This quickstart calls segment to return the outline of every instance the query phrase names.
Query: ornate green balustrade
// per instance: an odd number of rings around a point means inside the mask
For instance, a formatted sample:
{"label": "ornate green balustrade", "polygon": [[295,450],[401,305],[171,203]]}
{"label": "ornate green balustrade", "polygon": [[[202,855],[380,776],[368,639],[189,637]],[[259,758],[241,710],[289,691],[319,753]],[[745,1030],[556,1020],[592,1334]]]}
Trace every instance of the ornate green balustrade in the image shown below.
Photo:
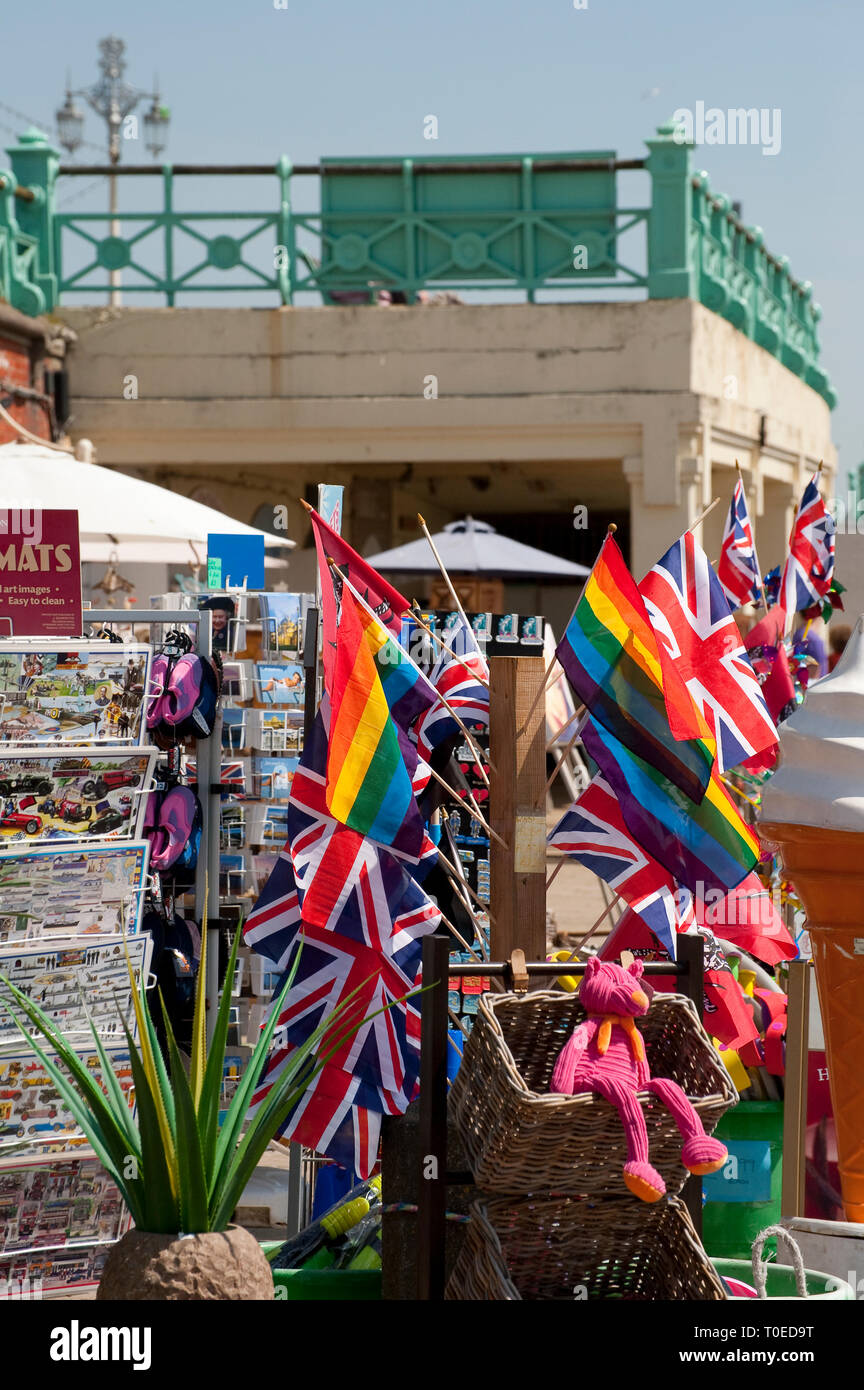
{"label": "ornate green balustrade", "polygon": [[[121,272],[124,293],[157,295],[172,306],[180,294],[269,291],[284,305],[312,292],[329,304],[373,302],[382,289],[413,301],[422,290],[521,291],[531,301],[542,291],[640,291],[652,298],[696,298],[772,354],[834,406],[836,395],[819,360],[819,306],[812,300],[812,286],[791,276],[786,259],[768,252],[761,229],[743,225],[727,197],[712,190],[706,174],[693,171],[693,147],[671,123],[659,128],[645,159],[619,160],[609,151],[579,154],[323,160],[320,165],[293,167],[284,156],[273,166],[60,167],[57,153],[40,132],[31,130],[10,150],[11,172],[0,171],[0,294],[31,315],[50,310],[60,299],[84,294],[95,301],[111,292],[110,272]],[[56,212],[56,178],[109,173],[161,181],[161,197],[152,211]],[[175,180],[204,175],[226,179],[251,175],[276,177],[277,189],[272,205],[264,210],[192,211],[175,208]],[[622,207],[617,191],[620,172],[644,169],[651,189],[649,206]],[[292,209],[292,179],[310,175],[320,179],[317,210]]]}

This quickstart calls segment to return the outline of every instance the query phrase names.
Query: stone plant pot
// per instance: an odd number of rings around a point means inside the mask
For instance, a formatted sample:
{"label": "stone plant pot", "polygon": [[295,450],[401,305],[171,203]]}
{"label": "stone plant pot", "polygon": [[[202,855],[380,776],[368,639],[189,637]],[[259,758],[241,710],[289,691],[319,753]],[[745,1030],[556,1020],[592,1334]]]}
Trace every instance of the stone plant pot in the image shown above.
{"label": "stone plant pot", "polygon": [[259,1244],[245,1228],[231,1225],[224,1231],[179,1236],[130,1230],[109,1252],[96,1295],[98,1301],[250,1301],[274,1299],[274,1286],[270,1266]]}

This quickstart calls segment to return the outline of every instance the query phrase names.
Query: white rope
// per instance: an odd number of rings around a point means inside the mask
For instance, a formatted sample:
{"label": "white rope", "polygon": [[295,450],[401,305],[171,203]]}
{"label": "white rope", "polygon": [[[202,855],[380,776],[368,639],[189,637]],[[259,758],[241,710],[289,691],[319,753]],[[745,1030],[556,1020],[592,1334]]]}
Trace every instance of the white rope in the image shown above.
{"label": "white rope", "polygon": [[0,418],[4,419],[18,434],[22,438],[46,448],[67,454],[74,458],[74,452],[71,447],[57,444],[37,436],[33,434],[15,420],[0,403]]}

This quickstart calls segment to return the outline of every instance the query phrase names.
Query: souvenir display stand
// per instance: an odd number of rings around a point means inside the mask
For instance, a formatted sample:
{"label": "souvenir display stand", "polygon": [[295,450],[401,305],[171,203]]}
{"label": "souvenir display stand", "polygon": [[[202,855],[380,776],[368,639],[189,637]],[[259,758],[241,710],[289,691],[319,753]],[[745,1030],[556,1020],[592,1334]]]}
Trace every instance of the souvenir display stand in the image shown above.
{"label": "souvenir display stand", "polygon": [[[85,621],[99,636],[59,642],[36,637],[0,641],[0,795],[3,799],[0,856],[0,972],[49,1014],[97,1078],[101,1068],[89,1028],[95,1027],[122,1089],[132,1094],[129,1062],[120,1017],[137,1037],[126,956],[136,980],[150,980],[153,940],[144,925],[145,907],[173,888],[151,863],[152,833],[147,821],[159,751],[147,735],[146,719],[155,687],[150,665],[156,644],[104,640],[121,619],[115,610],[86,610]],[[0,1029],[0,1297],[51,1298],[96,1284],[108,1250],[130,1226],[127,1210],[39,1061],[24,1047],[9,1015],[3,1012]],[[193,887],[195,917],[208,920],[215,939],[219,918],[218,875],[219,788],[211,768],[215,738],[202,738],[196,748],[198,767],[205,775],[200,844]],[[135,627],[195,625],[197,655],[210,660],[212,615],[179,609],[135,612]],[[218,998],[218,950],[208,986],[213,1012]]]}

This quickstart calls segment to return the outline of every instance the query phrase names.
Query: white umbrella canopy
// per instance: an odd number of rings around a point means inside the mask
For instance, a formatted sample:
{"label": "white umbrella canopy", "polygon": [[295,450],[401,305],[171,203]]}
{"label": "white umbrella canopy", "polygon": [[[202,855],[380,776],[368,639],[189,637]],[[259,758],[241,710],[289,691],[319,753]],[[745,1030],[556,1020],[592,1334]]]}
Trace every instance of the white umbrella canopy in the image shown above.
{"label": "white umbrella canopy", "polygon": [[[565,560],[497,533],[490,524],[467,517],[449,524],[433,538],[444,565],[450,574],[490,574],[531,579],[542,577],[569,579],[583,578],[591,572],[585,566]],[[366,558],[376,569],[411,573],[430,573],[438,571],[438,566],[426,537]]]}
{"label": "white umbrella canopy", "polygon": [[73,509],[78,511],[82,562],[101,562],[117,554],[123,563],[200,564],[206,561],[207,534],[264,535],[265,546],[294,548],[294,541],[261,531],[180,494],[118,472],[76,459],[73,455],[27,443],[11,443],[0,447],[0,507],[7,509]]}

